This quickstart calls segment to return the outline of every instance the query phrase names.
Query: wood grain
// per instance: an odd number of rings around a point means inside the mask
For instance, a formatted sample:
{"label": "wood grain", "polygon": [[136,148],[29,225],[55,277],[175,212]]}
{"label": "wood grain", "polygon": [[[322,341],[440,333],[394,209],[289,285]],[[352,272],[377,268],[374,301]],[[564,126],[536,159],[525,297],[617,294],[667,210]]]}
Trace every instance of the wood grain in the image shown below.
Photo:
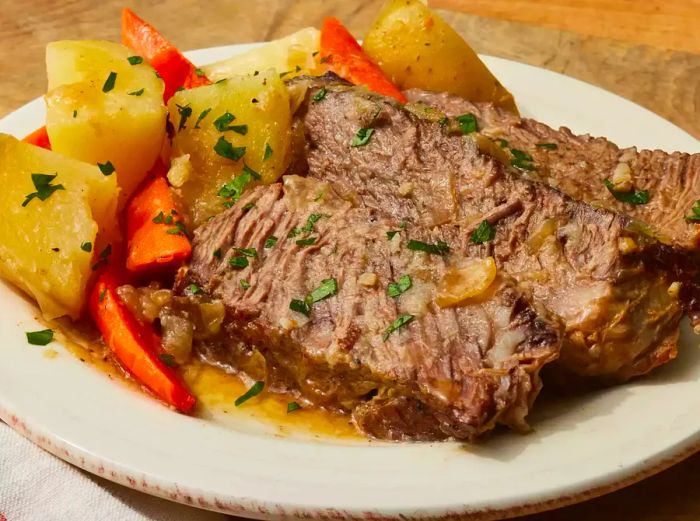
{"label": "wood grain", "polygon": [[[0,67],[3,71],[0,116],[43,93],[45,88],[44,47],[51,40],[91,38],[118,39],[119,10],[125,4],[156,24],[171,40],[184,49],[263,40],[278,37],[308,25],[319,25],[324,16],[332,14],[341,18],[356,35],[361,37],[380,7],[379,1],[307,0],[219,0],[141,1],[103,0],[98,6],[90,0],[26,0],[22,2],[5,2],[0,12]],[[687,52],[680,52],[511,22],[485,18],[449,11],[441,11],[442,15],[481,52],[541,66],[591,82],[633,100],[669,119],[700,139],[700,56]],[[700,489],[700,459],[700,454],[657,476],[619,492],[577,506],[522,519],[529,521],[581,521],[593,519],[600,521],[688,521],[700,519],[700,496],[693,491]],[[490,0],[491,4],[514,5],[518,0]],[[479,0],[468,0],[469,5],[487,4]],[[607,4],[620,4],[621,0],[607,0]],[[635,30],[644,31],[646,25],[638,25]],[[570,5],[581,5],[582,1],[570,1]],[[553,1],[546,4],[558,5],[565,3]],[[693,0],[688,6],[697,5],[698,0]],[[651,0],[648,4],[662,5]]]}
{"label": "wood grain", "polygon": [[431,4],[436,7],[461,11],[467,13],[559,29],[569,30],[588,35],[689,52],[700,52],[700,0],[431,0]]}

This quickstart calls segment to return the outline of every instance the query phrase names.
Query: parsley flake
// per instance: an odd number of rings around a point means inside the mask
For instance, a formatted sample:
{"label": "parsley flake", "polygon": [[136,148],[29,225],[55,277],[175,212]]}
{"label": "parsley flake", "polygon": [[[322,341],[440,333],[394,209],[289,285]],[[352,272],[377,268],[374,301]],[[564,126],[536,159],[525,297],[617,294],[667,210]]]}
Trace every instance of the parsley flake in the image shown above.
{"label": "parsley flake", "polygon": [[325,87],[321,87],[314,95],[312,99],[315,103],[322,101],[326,96],[327,94],[327,90]]}
{"label": "parsley flake", "polygon": [[128,95],[135,96],[140,96],[144,93],[145,89],[143,88],[142,88],[141,89],[134,91],[128,93]]}
{"label": "parsley flake", "polygon": [[231,142],[227,141],[223,136],[220,136],[217,142],[214,147],[214,151],[220,156],[235,161],[240,160],[244,155],[246,151],[246,147],[234,147]]}
{"label": "parsley flake", "polygon": [[44,201],[50,197],[56,190],[66,190],[62,184],[56,185],[51,184],[53,180],[57,177],[57,174],[49,175],[50,174],[32,173],[31,178],[35,188],[36,192],[31,193],[26,196],[24,202],[22,203],[22,207],[26,207],[30,201],[37,197],[40,201]]}
{"label": "parsley flake", "polygon": [[289,306],[290,310],[298,312],[308,317],[310,316],[311,310],[309,305],[305,301],[297,299],[292,299]]}
{"label": "parsley flake", "polygon": [[245,257],[257,258],[258,257],[256,248],[234,248],[234,251]]}
{"label": "parsley flake", "polygon": [[629,204],[638,205],[647,204],[650,199],[649,192],[645,190],[625,192],[615,190],[612,182],[605,178],[604,183],[606,187],[616,200]]}
{"label": "parsley flake", "polygon": [[265,385],[263,381],[256,381],[255,384],[242,395],[235,400],[235,406],[238,407],[250,399],[260,394],[263,390]]}
{"label": "parsley flake", "polygon": [[387,295],[390,297],[395,298],[399,296],[406,291],[411,288],[412,284],[412,278],[408,275],[404,275],[399,278],[397,282],[390,283],[387,287]]}
{"label": "parsley flake", "polygon": [[391,230],[386,232],[387,239],[391,241],[398,233],[401,233],[397,230]]}
{"label": "parsley flake", "polygon": [[104,289],[99,293],[98,298],[98,300],[100,303],[103,302],[106,295],[106,289]]}
{"label": "parsley flake", "polygon": [[481,244],[492,240],[495,236],[495,227],[487,220],[482,220],[479,225],[472,233],[470,237],[470,241],[475,244]]}
{"label": "parsley flake", "polygon": [[350,144],[351,147],[357,147],[366,145],[370,141],[371,137],[374,132],[374,128],[361,127],[357,132]]}
{"label": "parsley flake", "polygon": [[524,170],[531,171],[535,170],[532,156],[518,149],[512,148],[510,151],[514,158],[511,161],[511,166]]}
{"label": "parsley flake", "polygon": [[273,150],[269,144],[270,143],[266,143],[266,144],[263,157],[263,161],[267,161],[273,154]]}
{"label": "parsley flake", "polygon": [[221,187],[217,194],[220,197],[231,200],[228,203],[235,203],[241,196],[249,184],[254,180],[260,180],[261,178],[259,174],[246,165],[245,164],[241,174]]}
{"label": "parsley flake", "polygon": [[245,268],[249,266],[249,262],[247,258],[243,256],[235,256],[230,258],[228,262],[230,266],[236,269],[241,269]]}
{"label": "parsley flake", "polygon": [[264,244],[264,248],[271,248],[275,246],[278,241],[277,237],[273,235],[270,235],[266,240]]}
{"label": "parsley flake", "polygon": [[82,251],[90,253],[92,250],[92,243],[88,241],[87,242],[83,242],[80,247]]}
{"label": "parsley flake", "polygon": [[335,295],[337,294],[338,288],[337,280],[333,278],[322,280],[320,286],[316,288],[305,298],[305,302],[310,305]]}
{"label": "parsley flake", "polygon": [[54,334],[53,330],[49,329],[37,331],[31,332],[26,332],[26,336],[28,343],[32,345],[45,346],[53,341]]}
{"label": "parsley flake", "polygon": [[127,58],[128,62],[132,65],[137,65],[143,63],[143,58],[140,56],[134,55],[136,56],[131,56]]}
{"label": "parsley flake", "polygon": [[115,168],[111,162],[112,161],[108,161],[104,163],[97,163],[97,165],[104,176],[108,176],[115,172]]}
{"label": "parsley flake", "polygon": [[[174,223],[174,228],[169,228],[171,229],[166,230],[166,233],[172,235],[182,235],[188,237],[188,233],[184,223],[182,221],[178,221]],[[166,222],[167,224],[167,217]]]}
{"label": "parsley flake", "polygon": [[460,130],[462,134],[468,134],[472,133],[477,132],[478,128],[476,115],[469,113],[454,117],[457,122]]}
{"label": "parsley flake", "polygon": [[213,257],[220,260],[222,257],[222,250],[219,248],[217,248],[212,254]]}
{"label": "parsley flake", "polygon": [[239,280],[240,286],[244,289],[248,289],[250,288],[250,284],[247,280],[243,279],[241,279]]}
{"label": "parsley flake", "polygon": [[392,333],[405,326],[414,320],[415,316],[408,314],[401,315],[390,324],[384,332],[383,337],[383,341],[386,341]]}
{"label": "parsley flake", "polygon": [[201,287],[200,288],[197,284],[191,283],[187,288],[189,292],[193,295],[197,295],[203,293],[203,291]]}
{"label": "parsley flake", "polygon": [[117,75],[117,73],[112,71],[113,72],[110,72],[102,88],[102,92],[106,93],[114,89],[116,81]]}
{"label": "parsley flake", "polygon": [[211,108],[207,108],[200,113],[195,123],[194,129],[200,129],[199,125],[206,116],[210,113],[212,109]]}
{"label": "parsley flake", "polygon": [[227,111],[225,113],[216,119],[213,123],[214,127],[220,132],[224,132],[232,129],[230,124],[236,119],[234,115]]}
{"label": "parsley flake", "polygon": [[296,240],[296,244],[302,247],[309,246],[315,244],[317,240],[317,237],[309,237],[311,238],[300,239]]}
{"label": "parsley flake", "polygon": [[555,143],[538,143],[535,145],[538,149],[539,148],[550,150],[554,150],[558,149],[558,145]]}
{"label": "parsley flake", "polygon": [[170,368],[176,368],[178,364],[177,363],[173,355],[165,353],[162,353],[158,355],[159,360],[166,366]]}
{"label": "parsley flake", "polygon": [[205,75],[204,71],[200,68],[195,68],[195,70],[194,71],[196,76],[201,77],[205,76]]}
{"label": "parsley flake", "polygon": [[425,243],[425,242],[410,239],[407,244],[408,249],[416,251],[421,251],[437,255],[444,255],[449,253],[450,249],[448,245],[444,242],[439,240],[436,244]]}
{"label": "parsley flake", "polygon": [[297,402],[291,402],[287,404],[287,413],[291,413],[298,410],[302,408]]}
{"label": "parsley flake", "polygon": [[178,132],[186,128],[186,123],[189,118],[192,114],[192,110],[191,106],[187,105],[183,106],[176,104],[177,109],[180,116],[180,119],[178,127]]}
{"label": "parsley flake", "polygon": [[686,221],[693,222],[700,222],[700,200],[697,200],[691,210],[691,215],[689,215],[685,217]]}

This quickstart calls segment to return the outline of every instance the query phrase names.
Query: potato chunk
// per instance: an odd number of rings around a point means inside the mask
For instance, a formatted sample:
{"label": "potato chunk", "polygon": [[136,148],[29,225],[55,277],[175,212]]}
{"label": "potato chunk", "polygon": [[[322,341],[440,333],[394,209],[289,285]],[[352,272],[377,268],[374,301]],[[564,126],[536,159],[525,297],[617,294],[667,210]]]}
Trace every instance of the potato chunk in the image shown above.
{"label": "potato chunk", "polygon": [[283,174],[290,160],[291,111],[288,92],[278,74],[272,69],[255,76],[236,76],[214,84],[176,93],[169,103],[170,119],[176,133],[172,145],[173,158],[188,154],[192,170],[180,187],[181,196],[195,225],[203,223],[207,218],[220,212],[240,195],[240,191],[259,182],[266,184],[274,182]]}
{"label": "potato chunk", "polygon": [[[0,275],[14,284],[36,299],[45,317],[49,319],[65,315],[77,318],[80,314],[85,298],[85,290],[90,274],[98,231],[106,235],[113,233],[119,189],[114,175],[106,176],[96,167],[35,146],[20,142],[11,136],[0,134],[0,183],[3,187],[0,197],[3,218],[0,222]],[[38,191],[31,174],[55,175],[49,186],[64,188],[35,196],[29,196]]]}
{"label": "potato chunk", "polygon": [[320,31],[312,26],[300,30],[286,37],[272,41],[242,54],[202,67],[209,80],[216,81],[236,75],[252,74],[273,68],[287,79],[300,74],[314,74],[318,66],[316,58],[320,45]]}
{"label": "potato chunk", "polygon": [[377,18],[363,42],[363,49],[401,89],[417,88],[439,92],[449,92],[473,101],[488,101],[517,113],[517,109],[513,97],[492,74],[472,49],[457,32],[419,0],[389,0]]}
{"label": "potato chunk", "polygon": [[93,164],[111,162],[116,169],[118,183],[122,189],[123,198],[128,197],[143,179],[160,152],[165,135],[166,110],[162,100],[164,86],[152,67],[137,57],[129,61],[135,52],[119,44],[100,41],[61,41],[48,44],[46,54],[49,91],[46,96],[47,114],[47,130],[54,151]]}

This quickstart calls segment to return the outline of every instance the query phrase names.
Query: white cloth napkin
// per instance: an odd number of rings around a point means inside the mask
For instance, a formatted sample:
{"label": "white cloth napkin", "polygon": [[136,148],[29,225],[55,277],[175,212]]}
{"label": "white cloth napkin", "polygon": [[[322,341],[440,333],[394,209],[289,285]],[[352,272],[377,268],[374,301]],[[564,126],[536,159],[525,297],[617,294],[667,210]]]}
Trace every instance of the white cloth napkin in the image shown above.
{"label": "white cloth napkin", "polygon": [[47,521],[231,521],[235,518],[178,504],[138,492],[89,474],[49,454],[21,436],[0,420],[0,521]]}

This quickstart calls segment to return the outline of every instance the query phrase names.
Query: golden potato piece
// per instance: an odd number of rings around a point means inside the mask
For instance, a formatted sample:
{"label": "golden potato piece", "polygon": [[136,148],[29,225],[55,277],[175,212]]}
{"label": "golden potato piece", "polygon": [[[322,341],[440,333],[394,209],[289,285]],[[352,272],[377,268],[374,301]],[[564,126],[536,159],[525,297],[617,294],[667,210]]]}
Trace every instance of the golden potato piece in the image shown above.
{"label": "golden potato piece", "polygon": [[236,199],[241,190],[260,182],[266,184],[275,182],[287,168],[290,159],[291,112],[288,92],[278,74],[271,69],[254,76],[236,76],[211,85],[176,93],[169,103],[170,119],[176,132],[172,146],[173,158],[189,154],[189,172],[180,187],[181,196],[188,208],[195,225],[201,224],[209,217],[222,211]]}
{"label": "golden potato piece", "polygon": [[256,70],[260,72],[273,68],[287,79],[302,74],[314,74],[317,68],[316,56],[320,46],[320,31],[312,27],[306,27],[286,37],[272,41],[242,54],[202,67],[207,77],[212,81],[216,81],[238,75],[254,74]]}
{"label": "golden potato piece", "polygon": [[92,164],[112,162],[125,200],[143,179],[160,152],[165,136],[166,109],[162,101],[164,83],[145,60],[132,59],[133,65],[128,59],[134,55],[133,51],[119,44],[100,41],[59,41],[47,45],[47,68],[50,90],[46,96],[47,114],[47,130],[54,151]]}
{"label": "golden potato piece", "polygon": [[[114,175],[106,176],[96,167],[35,146],[20,142],[11,136],[0,134],[0,183],[3,187],[0,197],[3,218],[0,222],[0,275],[16,285],[36,299],[45,317],[49,319],[65,315],[76,318],[80,315],[85,299],[85,289],[90,276],[98,231],[109,236],[116,222],[116,211],[119,189]],[[32,174],[55,175],[43,192],[39,191]],[[46,183],[47,178],[37,180]]]}
{"label": "golden potato piece", "polygon": [[487,101],[517,113],[517,109],[513,97],[499,82],[460,35],[419,0],[389,0],[377,18],[363,42],[363,49],[401,89],[417,88],[437,92],[449,92],[473,101]]}

